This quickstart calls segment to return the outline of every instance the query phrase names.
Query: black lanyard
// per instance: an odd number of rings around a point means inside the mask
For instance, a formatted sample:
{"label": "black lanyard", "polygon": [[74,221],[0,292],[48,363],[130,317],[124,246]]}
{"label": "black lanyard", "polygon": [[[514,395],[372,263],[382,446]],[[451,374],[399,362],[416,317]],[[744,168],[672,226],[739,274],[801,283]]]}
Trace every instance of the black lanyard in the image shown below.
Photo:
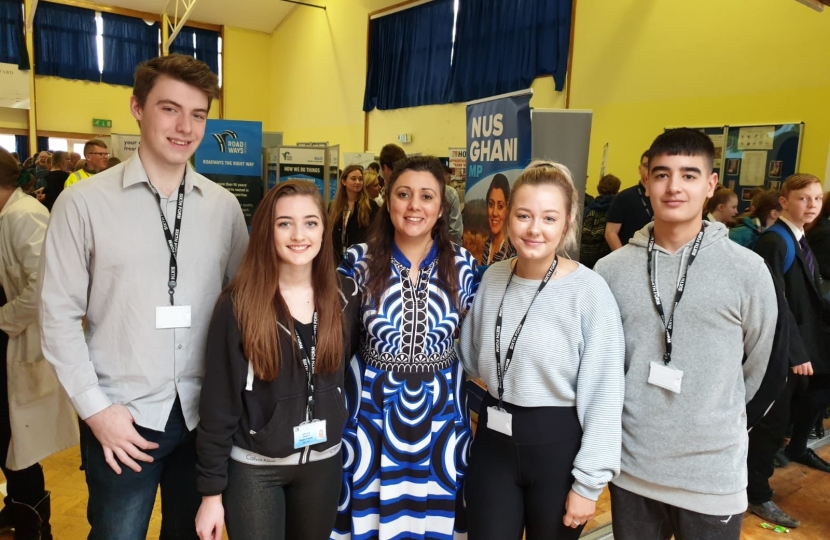
{"label": "black lanyard", "polygon": [[671,362],[673,329],[673,319],[685,288],[685,284],[689,269],[693,263],[700,248],[704,233],[704,226],[702,225],[700,231],[696,237],[684,273],[677,286],[672,314],[669,318],[668,323],[666,321],[663,307],[652,272],[652,261],[655,242],[653,227],[650,232],[650,236],[648,246],[648,274],[649,274],[655,307],[662,320],[665,327],[665,352],[663,358],[664,364],[667,365]]}
{"label": "black lanyard", "polygon": [[306,347],[300,334],[295,327],[295,334],[306,374],[307,382],[307,392],[308,396],[307,405],[307,414],[306,421],[313,420],[313,414],[314,400],[313,396],[314,388],[314,373],[316,362],[316,350],[318,322],[318,315],[316,309],[313,316],[313,325],[312,342],[310,346]]}
{"label": "black lanyard", "polygon": [[555,256],[553,262],[532,299],[525,314],[517,327],[511,340],[505,357],[504,366],[502,370],[500,350],[500,339],[503,320],[503,314],[504,300],[513,277],[515,270],[511,271],[499,309],[496,321],[495,336],[495,354],[498,384],[499,409],[502,409],[504,389],[504,378],[512,361],[516,343],[531,308],[532,304],[550,280],[554,274],[558,263],[558,256]]}
{"label": "black lanyard", "polygon": [[177,254],[181,228],[185,193],[185,179],[183,178],[178,191],[177,208],[173,231],[171,231],[163,209],[161,207],[161,196],[155,187],[148,181],[150,188],[155,196],[158,204],[164,233],[171,254],[170,258],[169,279],[168,283],[170,299],[170,306],[174,305],[174,291],[177,285],[178,268],[177,263]]}
{"label": "black lanyard", "polygon": [[650,221],[653,219],[653,216],[648,199],[645,194],[645,189],[642,184],[638,184],[637,188],[640,199],[648,216]]}

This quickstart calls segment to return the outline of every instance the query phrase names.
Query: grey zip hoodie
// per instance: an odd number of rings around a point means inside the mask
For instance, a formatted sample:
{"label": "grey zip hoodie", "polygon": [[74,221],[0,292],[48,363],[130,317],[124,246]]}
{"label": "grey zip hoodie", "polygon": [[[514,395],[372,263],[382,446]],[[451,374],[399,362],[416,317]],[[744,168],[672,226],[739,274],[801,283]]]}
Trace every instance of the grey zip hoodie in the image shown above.
{"label": "grey zip hoodie", "polygon": [[[636,233],[630,243],[599,261],[594,270],[605,279],[616,298],[621,313],[626,345],[626,383],[622,425],[621,475],[613,482],[623,489],[671,505],[709,515],[733,515],[746,511],[746,465],[747,439],[745,405],[759,388],[768,364],[777,317],[777,303],[772,279],[761,257],[729,240],[724,224],[704,222],[705,230],[701,248],[687,275],[684,293],[675,315],[671,366],[684,372],[679,395],[648,383],[651,362],[661,363],[664,352],[664,325],[655,308],[647,271],[647,246],[652,222]],[[676,287],[686,267],[693,241],[673,254],[655,245],[653,274],[668,319],[673,310]]]}

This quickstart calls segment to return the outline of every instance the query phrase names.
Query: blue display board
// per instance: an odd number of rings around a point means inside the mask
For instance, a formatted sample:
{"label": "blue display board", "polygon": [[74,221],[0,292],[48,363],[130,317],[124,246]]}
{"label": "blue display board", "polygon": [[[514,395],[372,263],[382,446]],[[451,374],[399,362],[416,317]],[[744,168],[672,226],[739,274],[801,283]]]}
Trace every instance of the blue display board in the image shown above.
{"label": "blue display board", "polygon": [[194,168],[198,172],[227,189],[237,197],[248,225],[250,226],[253,215],[264,196],[264,189],[262,165],[262,122],[256,122],[208,119],[206,127],[205,136],[196,152]]}
{"label": "blue display board", "polygon": [[[750,204],[750,192],[757,187],[768,189],[779,189],[786,178],[798,171],[803,123],[790,123],[788,124],[771,124],[755,126],[728,126],[727,140],[724,167],[721,183],[737,193],[739,201],[739,210],[744,212]],[[763,172],[756,180],[747,182],[747,168],[752,156],[753,165]],[[761,141],[765,140],[764,131],[769,133],[768,141],[753,144],[753,138],[758,137]]]}
{"label": "blue display board", "polygon": [[251,176],[262,177],[262,122],[256,122],[225,120],[216,120],[208,119],[205,135],[195,154],[195,169],[202,174],[211,174]]}

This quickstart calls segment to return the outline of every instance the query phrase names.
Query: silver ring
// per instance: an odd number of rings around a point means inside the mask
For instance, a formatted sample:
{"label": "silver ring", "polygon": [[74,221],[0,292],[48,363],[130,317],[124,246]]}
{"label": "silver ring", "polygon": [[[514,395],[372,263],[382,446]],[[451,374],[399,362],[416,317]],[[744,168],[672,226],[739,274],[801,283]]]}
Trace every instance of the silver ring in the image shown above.
{"label": "silver ring", "polygon": [[577,526],[581,525],[580,524],[580,522],[575,520],[573,520],[573,524]]}

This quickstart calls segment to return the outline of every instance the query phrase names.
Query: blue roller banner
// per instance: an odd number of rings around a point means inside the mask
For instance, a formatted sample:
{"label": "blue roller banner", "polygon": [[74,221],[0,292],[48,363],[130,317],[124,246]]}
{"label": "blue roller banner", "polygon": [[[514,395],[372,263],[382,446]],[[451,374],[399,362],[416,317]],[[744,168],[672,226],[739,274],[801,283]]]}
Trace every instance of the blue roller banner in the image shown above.
{"label": "blue roller banner", "polygon": [[204,137],[195,154],[195,170],[229,191],[237,197],[249,228],[253,216],[264,195],[264,189],[262,165],[262,122],[257,122],[208,119]]}
{"label": "blue roller banner", "polygon": [[[491,183],[503,184],[505,180],[511,187],[515,180],[531,160],[532,144],[531,116],[529,102],[533,94],[529,93],[508,96],[485,101],[473,102],[467,106],[467,170],[465,207],[463,215],[464,227],[464,245],[481,262],[485,243],[494,236],[500,239],[502,222],[506,219],[506,215],[489,215],[487,196]],[[498,202],[503,207],[506,200]]]}
{"label": "blue roller banner", "polygon": [[240,176],[262,176],[262,123],[258,122],[208,119],[204,138],[197,150],[195,156],[195,170],[202,174],[216,174]]}

